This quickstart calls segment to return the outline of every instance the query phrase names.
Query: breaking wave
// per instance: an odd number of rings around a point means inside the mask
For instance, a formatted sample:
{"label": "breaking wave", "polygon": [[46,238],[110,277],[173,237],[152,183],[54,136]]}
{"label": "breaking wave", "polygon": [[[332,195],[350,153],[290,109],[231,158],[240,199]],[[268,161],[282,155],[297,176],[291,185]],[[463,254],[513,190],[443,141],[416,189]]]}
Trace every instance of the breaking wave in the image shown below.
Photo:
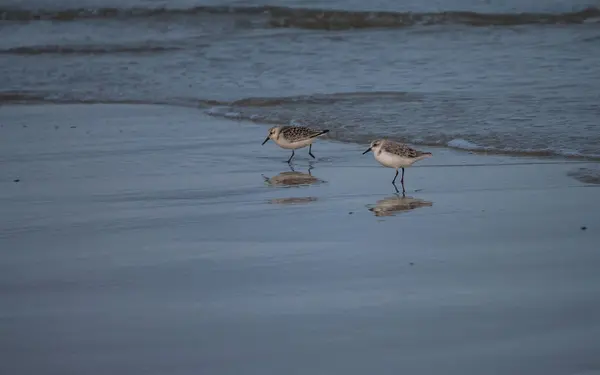
{"label": "breaking wave", "polygon": [[513,155],[514,156],[547,157],[559,157],[573,159],[600,160],[600,154],[592,154],[566,149],[546,147],[538,149],[534,148],[522,148],[498,145],[492,146],[483,146],[464,138],[478,139],[479,135],[475,133],[466,135],[462,138],[455,138],[451,135],[440,133],[435,133],[424,136],[420,133],[395,135],[385,131],[364,129],[357,130],[355,126],[328,121],[323,124],[313,121],[300,120],[296,119],[288,120],[271,116],[251,115],[222,108],[214,107],[209,109],[205,113],[211,116],[240,121],[244,120],[275,125],[295,125],[324,126],[334,131],[327,134],[329,138],[339,141],[348,143],[369,144],[372,140],[382,137],[397,141],[418,145],[449,148],[477,153]]}
{"label": "breaking wave", "polygon": [[64,45],[42,45],[40,46],[27,46],[4,49],[0,50],[0,54],[30,55],[53,54],[61,54],[88,55],[124,53],[159,53],[179,50],[179,47],[154,46],[146,45],[135,46],[117,45],[112,46],[110,45],[95,46],[75,45],[70,46]]}
{"label": "breaking wave", "polygon": [[146,105],[163,105],[187,107],[197,107],[197,100],[191,99],[151,100],[141,100],[129,98],[112,99],[110,98],[102,98],[74,92],[70,94],[59,94],[50,92],[12,91],[0,91],[0,106],[4,104],[62,104],[123,104]]}
{"label": "breaking wave", "polygon": [[[250,121],[262,124],[315,126],[329,128],[328,138],[343,142],[366,144],[374,139],[382,137],[417,145],[445,147],[478,153],[501,154],[543,157],[558,157],[591,160],[600,160],[600,153],[593,140],[585,143],[578,139],[580,147],[563,143],[564,139],[553,134],[537,133],[519,129],[516,133],[501,127],[494,132],[484,131],[461,120],[455,123],[446,118],[446,122],[438,120],[440,115],[444,118],[443,105],[455,107],[462,98],[452,98],[444,94],[422,94],[402,92],[356,92],[278,97],[258,97],[227,101],[191,98],[174,98],[167,100],[147,100],[103,98],[92,96],[86,97],[76,93],[69,95],[22,91],[0,92],[0,104],[119,104],[142,105],[166,105],[199,108],[210,116],[240,121]],[[431,113],[440,110],[440,114]]]}
{"label": "breaking wave", "polygon": [[268,107],[299,104],[306,105],[322,105],[333,104],[343,102],[359,102],[387,100],[402,101],[413,101],[418,100],[423,96],[418,94],[413,93],[390,91],[370,91],[368,92],[354,92],[290,96],[284,97],[259,97],[247,98],[231,101],[202,100],[198,103],[202,106],[213,106],[250,107]]}
{"label": "breaking wave", "polygon": [[580,168],[571,171],[567,173],[567,175],[583,183],[588,184],[600,185],[600,168],[597,166],[592,168]]}
{"label": "breaking wave", "polygon": [[[446,94],[422,94],[402,92],[352,92],[271,98],[249,98],[228,102],[205,100],[199,103],[210,116],[277,125],[302,125],[326,127],[332,131],[327,136],[338,141],[365,144],[378,137],[382,137],[418,145],[447,147],[471,152],[482,153],[545,157],[563,157],[577,159],[600,159],[600,153],[597,148],[586,146],[580,150],[572,149],[564,145],[561,138],[549,138],[550,134],[527,132],[523,129],[517,133],[507,132],[500,128],[494,132],[488,131],[482,132],[480,128],[459,122],[454,124],[446,116],[441,103],[445,103],[451,108],[455,107],[457,102],[465,99],[450,96]],[[416,113],[419,120],[413,119]]]}
{"label": "breaking wave", "polygon": [[295,28],[325,30],[359,29],[366,28],[397,28],[418,25],[433,25],[456,24],[472,26],[507,26],[537,24],[580,24],[600,17],[600,9],[592,7],[579,11],[560,13],[481,13],[465,11],[455,11],[420,13],[407,12],[357,11],[314,9],[306,9],[272,6],[200,6],[185,9],[173,8],[98,8],[94,9],[78,8],[59,10],[34,10],[11,8],[0,8],[0,19],[12,21],[33,21],[37,20],[72,21],[83,19],[118,19],[210,15],[257,17],[261,19],[267,27]]}

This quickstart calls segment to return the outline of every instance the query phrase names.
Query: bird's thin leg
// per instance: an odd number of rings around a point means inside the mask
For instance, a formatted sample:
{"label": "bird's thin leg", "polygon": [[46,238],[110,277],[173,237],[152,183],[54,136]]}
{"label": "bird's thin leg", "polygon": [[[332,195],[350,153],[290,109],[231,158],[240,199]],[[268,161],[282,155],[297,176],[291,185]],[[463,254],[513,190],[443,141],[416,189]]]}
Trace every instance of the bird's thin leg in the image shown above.
{"label": "bird's thin leg", "polygon": [[313,155],[311,151],[312,145],[313,144],[309,145],[309,155],[313,158],[315,158],[315,156]]}
{"label": "bird's thin leg", "polygon": [[399,191],[395,183],[396,179],[398,175],[398,170],[396,170],[396,173],[394,178],[392,182],[393,185],[396,191],[396,193],[399,193]]}
{"label": "bird's thin leg", "polygon": [[404,168],[402,168],[402,175],[401,179],[402,191],[403,196],[405,196],[405,191],[406,193],[404,182]]}
{"label": "bird's thin leg", "polygon": [[289,164],[294,156],[294,150],[292,150],[292,154],[288,160],[287,161],[288,165]]}

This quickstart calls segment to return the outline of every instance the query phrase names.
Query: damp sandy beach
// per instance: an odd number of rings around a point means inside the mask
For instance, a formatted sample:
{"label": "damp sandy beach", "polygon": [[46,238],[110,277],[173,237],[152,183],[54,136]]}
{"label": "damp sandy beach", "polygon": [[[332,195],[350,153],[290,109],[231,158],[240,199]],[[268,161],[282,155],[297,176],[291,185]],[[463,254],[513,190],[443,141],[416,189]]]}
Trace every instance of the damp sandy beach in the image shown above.
{"label": "damp sandy beach", "polygon": [[[600,2],[590,0],[2,0],[0,8],[0,375],[398,375],[600,375]],[[434,153],[405,171],[406,196],[396,195],[392,182],[394,170],[380,166],[366,150],[370,142],[383,137]],[[297,150],[292,169],[286,162],[291,153],[270,142],[261,147],[270,126],[301,125],[330,130],[312,146],[313,160],[306,149]]]}
{"label": "damp sandy beach", "polygon": [[316,161],[308,157],[306,148],[297,152],[293,172],[285,162],[290,153],[270,143],[260,146],[270,125],[210,117],[193,108],[138,105],[28,105],[7,105],[0,108],[0,250],[0,372],[4,374],[437,374],[596,374],[600,372],[600,251],[600,201],[593,161],[475,154],[446,148],[418,147],[434,154],[405,172],[406,197],[396,196],[391,183],[394,171],[379,166],[371,155],[360,155],[367,145],[320,139],[313,146]]}

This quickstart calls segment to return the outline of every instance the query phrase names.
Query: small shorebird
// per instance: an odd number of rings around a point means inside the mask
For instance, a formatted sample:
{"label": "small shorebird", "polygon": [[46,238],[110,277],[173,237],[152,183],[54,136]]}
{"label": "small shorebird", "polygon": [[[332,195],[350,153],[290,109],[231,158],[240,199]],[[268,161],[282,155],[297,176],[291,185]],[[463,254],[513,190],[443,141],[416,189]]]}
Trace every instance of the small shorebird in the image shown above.
{"label": "small shorebird", "polygon": [[425,158],[433,156],[430,152],[426,152],[415,150],[403,144],[384,139],[380,139],[372,142],[367,150],[363,152],[363,155],[371,151],[373,151],[375,159],[383,166],[396,169],[396,173],[392,183],[398,193],[398,190],[395,184],[395,181],[398,175],[398,169],[402,169],[401,183],[403,188],[403,193],[405,192],[404,185],[404,168],[410,167],[414,163]]}
{"label": "small shorebird", "polygon": [[292,150],[292,154],[287,161],[289,164],[294,156],[294,150],[308,146],[309,146],[309,154],[312,158],[316,157],[311,153],[312,148],[312,144],[315,140],[318,137],[329,132],[329,130],[318,130],[300,126],[281,126],[279,127],[273,127],[269,129],[269,134],[262,144],[263,145],[270,139],[271,139],[282,148]]}

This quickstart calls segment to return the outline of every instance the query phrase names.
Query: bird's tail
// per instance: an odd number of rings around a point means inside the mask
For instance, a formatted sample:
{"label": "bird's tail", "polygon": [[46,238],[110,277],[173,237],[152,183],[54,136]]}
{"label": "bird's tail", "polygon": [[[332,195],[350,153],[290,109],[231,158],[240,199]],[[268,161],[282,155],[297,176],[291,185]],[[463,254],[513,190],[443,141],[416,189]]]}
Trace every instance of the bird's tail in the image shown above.
{"label": "bird's tail", "polygon": [[313,136],[311,138],[317,137],[327,133],[331,130],[326,129],[324,130],[323,130],[317,133]]}
{"label": "bird's tail", "polygon": [[432,157],[432,153],[430,152],[421,152],[417,157],[417,161],[420,160],[427,158]]}

